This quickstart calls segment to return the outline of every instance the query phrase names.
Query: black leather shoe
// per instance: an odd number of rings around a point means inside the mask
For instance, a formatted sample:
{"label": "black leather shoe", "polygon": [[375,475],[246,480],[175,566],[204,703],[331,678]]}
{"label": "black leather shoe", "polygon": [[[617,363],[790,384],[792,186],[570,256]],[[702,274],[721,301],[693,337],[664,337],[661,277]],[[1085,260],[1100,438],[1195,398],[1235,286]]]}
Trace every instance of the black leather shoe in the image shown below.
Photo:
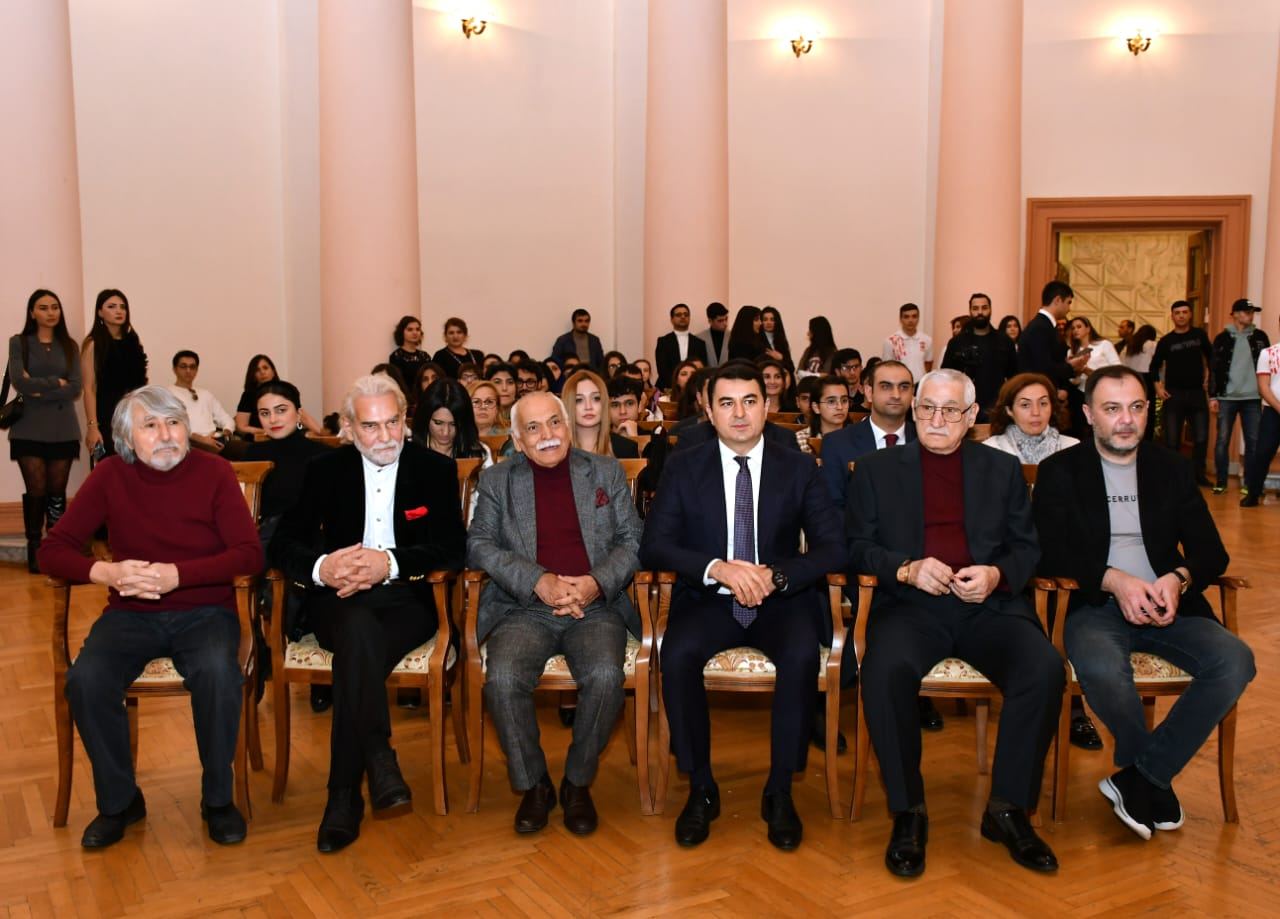
{"label": "black leather shoe", "polygon": [[142,820],[146,814],[145,802],[141,790],[138,788],[133,799],[124,811],[111,815],[99,813],[85,829],[81,841],[82,847],[90,849],[107,847],[121,840],[126,827]]}
{"label": "black leather shoe", "polygon": [[559,719],[563,727],[570,728],[574,725],[576,714],[576,706],[565,706],[563,705],[558,708]]}
{"label": "black leather shoe", "polygon": [[313,712],[318,713],[322,713],[332,707],[332,687],[324,684],[312,684],[310,691],[310,705]]}
{"label": "black leather shoe", "polygon": [[943,718],[931,698],[922,696],[918,700],[920,722],[922,730],[935,731],[941,731],[944,726]]}
{"label": "black leather shoe", "polygon": [[1119,819],[1144,840],[1150,840],[1154,829],[1152,801],[1153,786],[1131,765],[1099,782],[1099,790],[1113,804],[1113,810]]}
{"label": "black leather shoe", "polygon": [[1197,475],[1196,482],[1197,486],[1208,488],[1213,488],[1213,482],[1210,481],[1205,474],[1201,473]]}
{"label": "black leather shoe", "polygon": [[386,748],[366,756],[366,771],[372,810],[376,812],[407,806],[411,803],[412,794],[399,769],[395,751]]}
{"label": "black leather shoe", "polygon": [[598,816],[588,786],[577,786],[564,777],[559,790],[559,800],[563,810],[563,819],[566,829],[578,836],[588,836],[598,828]]}
{"label": "black leather shoe", "polygon": [[768,839],[777,848],[784,851],[795,850],[801,842],[803,834],[803,826],[794,805],[790,791],[770,793],[766,792],[762,795],[761,816],[768,826]]}
{"label": "black leather shoe", "polygon": [[1004,844],[1017,864],[1030,869],[1042,872],[1052,872],[1058,870],[1058,861],[1049,846],[1039,838],[1031,824],[1026,811],[1020,808],[1010,808],[993,814],[989,811],[984,812],[981,825],[981,832],[984,838]]}
{"label": "black leather shoe", "polygon": [[925,856],[928,837],[928,815],[909,811],[895,815],[893,828],[885,856],[885,864],[890,872],[900,877],[915,877],[920,875],[925,867]]}
{"label": "black leather shoe", "polygon": [[709,837],[710,823],[720,815],[720,803],[718,787],[712,786],[691,787],[689,799],[675,822],[675,839],[680,846],[690,847],[699,845]]}
{"label": "black leather shoe", "polygon": [[545,774],[539,782],[525,792],[515,816],[514,826],[517,833],[531,833],[540,831],[547,825],[549,813],[556,807],[556,791],[549,777]]}
{"label": "black leather shoe", "polygon": [[330,789],[327,803],[317,836],[317,849],[323,853],[336,852],[348,846],[358,838],[360,824],[363,816],[364,802],[358,788]]}
{"label": "black leather shoe", "polygon": [[217,807],[209,807],[201,801],[201,817],[207,824],[207,832],[212,841],[221,845],[229,845],[242,842],[246,838],[247,828],[245,820],[233,803]]}
{"label": "black leather shoe", "polygon": [[[826,718],[824,710],[820,710],[815,713],[811,742],[814,747],[821,751],[826,752]],[[837,730],[837,754],[841,755],[847,752],[847,741],[843,732]]]}
{"label": "black leather shoe", "polygon": [[1104,745],[1091,719],[1085,715],[1077,715],[1071,720],[1069,739],[1071,744],[1086,750],[1100,750]]}
{"label": "black leather shoe", "polygon": [[1250,493],[1241,498],[1239,505],[1241,507],[1257,507],[1260,503],[1260,495]]}

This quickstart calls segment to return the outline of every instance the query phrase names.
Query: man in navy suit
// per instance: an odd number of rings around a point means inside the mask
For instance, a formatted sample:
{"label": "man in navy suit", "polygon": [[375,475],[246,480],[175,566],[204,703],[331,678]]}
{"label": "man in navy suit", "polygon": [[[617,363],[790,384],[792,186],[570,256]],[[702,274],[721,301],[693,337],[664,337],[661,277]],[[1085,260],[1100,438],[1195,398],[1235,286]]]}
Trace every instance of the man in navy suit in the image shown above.
{"label": "man in navy suit", "polygon": [[1074,358],[1067,358],[1067,346],[1058,336],[1057,323],[1066,319],[1073,303],[1074,293],[1071,287],[1062,281],[1053,280],[1047,283],[1042,291],[1042,306],[1036,316],[1025,326],[1018,340],[1018,372],[1023,373],[1040,373],[1050,378],[1059,389],[1059,398],[1068,401],[1074,419],[1079,413],[1084,400],[1079,389],[1070,382],[1087,363],[1088,354],[1082,353]]}
{"label": "man in navy suit", "polygon": [[[719,793],[711,771],[709,714],[702,669],[716,653],[738,646],[758,647],[777,667],[771,730],[771,767],[761,806],[770,841],[781,850],[794,849],[801,842],[802,826],[791,798],[792,773],[803,767],[814,706],[825,597],[820,585],[826,573],[844,567],[846,554],[839,521],[813,458],[768,442],[763,435],[767,410],[761,371],[748,363],[733,362],[717,369],[707,391],[716,439],[672,454],[646,522],[640,553],[645,567],[678,572],[661,658],[662,688],[678,767],[690,775],[690,798],[675,824],[676,842],[687,847],[704,842],[719,811]],[[801,529],[808,539],[808,553],[800,554]]]}
{"label": "man in navy suit", "polygon": [[914,382],[911,372],[901,361],[880,361],[869,369],[863,383],[864,400],[871,406],[869,417],[823,438],[822,455],[823,460],[822,473],[838,509],[844,509],[849,477],[848,464],[884,447],[904,444],[915,440],[915,427],[907,423]]}

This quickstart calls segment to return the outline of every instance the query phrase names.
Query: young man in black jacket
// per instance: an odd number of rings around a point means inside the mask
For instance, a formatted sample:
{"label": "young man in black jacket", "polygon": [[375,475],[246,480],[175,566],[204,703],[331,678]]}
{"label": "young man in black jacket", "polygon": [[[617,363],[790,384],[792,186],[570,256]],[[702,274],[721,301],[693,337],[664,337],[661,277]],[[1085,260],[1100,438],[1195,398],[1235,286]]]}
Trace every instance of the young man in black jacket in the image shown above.
{"label": "young man in black jacket", "polygon": [[1163,424],[1166,445],[1175,451],[1180,446],[1183,422],[1190,424],[1193,447],[1193,460],[1196,484],[1209,487],[1206,471],[1208,428],[1208,405],[1206,396],[1212,357],[1211,345],[1204,329],[1192,327],[1192,311],[1190,303],[1179,299],[1172,304],[1171,313],[1174,329],[1159,340],[1150,366],[1149,375],[1164,406]]}
{"label": "young man in black jacket", "polygon": [[1243,497],[1248,495],[1245,477],[1249,459],[1257,449],[1262,404],[1256,372],[1259,354],[1271,344],[1266,333],[1254,325],[1254,315],[1261,310],[1248,299],[1240,298],[1232,305],[1231,322],[1213,341],[1212,373],[1209,394],[1209,407],[1218,417],[1215,445],[1215,484],[1212,493],[1220,494],[1226,491],[1229,460],[1229,446],[1235,418],[1239,416],[1244,439],[1244,449],[1241,456],[1241,490]]}

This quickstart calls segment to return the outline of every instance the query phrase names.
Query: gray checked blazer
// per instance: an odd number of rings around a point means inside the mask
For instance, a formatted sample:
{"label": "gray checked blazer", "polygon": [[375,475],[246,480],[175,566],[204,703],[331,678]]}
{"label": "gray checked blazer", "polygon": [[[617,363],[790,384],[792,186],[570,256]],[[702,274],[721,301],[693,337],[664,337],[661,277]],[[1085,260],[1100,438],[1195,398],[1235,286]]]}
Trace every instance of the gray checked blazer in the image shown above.
{"label": "gray checked blazer", "polygon": [[[477,627],[478,638],[482,641],[507,613],[517,610],[550,610],[533,592],[537,581],[547,571],[538,564],[533,474],[526,457],[519,453],[511,459],[483,470],[479,480],[477,502],[467,539],[467,566],[484,570],[490,579],[482,591]],[[593,576],[600,586],[602,595],[588,609],[603,607],[617,611],[633,634],[640,636],[640,619],[625,590],[639,566],[638,551],[643,528],[623,471],[617,460],[571,448],[569,457],[572,487],[580,526]]]}

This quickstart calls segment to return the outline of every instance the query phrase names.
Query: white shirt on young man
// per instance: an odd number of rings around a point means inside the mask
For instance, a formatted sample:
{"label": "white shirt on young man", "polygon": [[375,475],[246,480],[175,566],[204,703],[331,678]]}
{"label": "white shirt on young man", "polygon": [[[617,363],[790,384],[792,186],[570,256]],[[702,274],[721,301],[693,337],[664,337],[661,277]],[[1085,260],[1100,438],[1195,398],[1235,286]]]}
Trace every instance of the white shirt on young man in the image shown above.
{"label": "white shirt on young man", "polygon": [[684,361],[688,359],[690,334],[687,330],[683,331],[673,330],[677,343],[679,360]]}
{"label": "white shirt on young man", "polygon": [[931,336],[919,331],[910,337],[900,330],[887,337],[882,348],[882,359],[887,360],[896,360],[907,366],[911,371],[914,379],[919,380],[926,372],[925,364],[933,362],[932,341]]}
{"label": "white shirt on young man", "polygon": [[182,401],[187,411],[190,427],[190,433],[208,436],[224,430],[234,430],[234,420],[211,392],[205,389],[197,388],[190,389],[176,384],[169,384],[168,389]]}
{"label": "white shirt on young man", "polygon": [[896,435],[897,439],[894,446],[906,444],[905,427],[905,422],[895,431],[887,431],[879,427],[874,421],[868,418],[868,422],[874,435],[876,450],[884,449],[887,445],[885,440],[886,434],[892,434]]}

